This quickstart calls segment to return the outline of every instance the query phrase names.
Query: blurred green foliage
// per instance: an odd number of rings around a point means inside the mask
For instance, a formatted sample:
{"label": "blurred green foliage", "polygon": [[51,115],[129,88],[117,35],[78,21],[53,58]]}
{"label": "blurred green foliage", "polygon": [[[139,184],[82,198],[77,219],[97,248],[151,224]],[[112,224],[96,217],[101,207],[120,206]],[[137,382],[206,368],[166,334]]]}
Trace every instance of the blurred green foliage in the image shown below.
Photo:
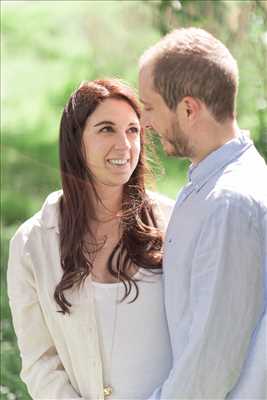
{"label": "blurred green foliage", "polygon": [[[240,125],[251,130],[252,135],[260,151],[267,157],[266,125],[267,88],[266,61],[267,34],[266,23],[266,3],[261,1],[242,1],[155,0],[103,1],[1,1],[1,52],[2,56],[1,71],[1,121],[2,139],[1,144],[2,166],[1,217],[1,364],[1,398],[11,400],[30,398],[24,384],[19,380],[20,361],[8,306],[6,291],[6,268],[8,253],[8,243],[19,224],[37,211],[48,193],[60,187],[57,140],[60,116],[64,105],[69,96],[81,81],[110,76],[123,78],[136,88],[139,56],[165,33],[174,27],[191,25],[203,27],[215,34],[226,43],[239,62],[240,68],[240,91],[238,101],[238,112]],[[187,161],[166,157],[158,142],[158,138],[154,138],[160,156],[150,162],[157,180],[157,189],[173,198],[186,179]],[[149,153],[151,160],[154,155]]]}

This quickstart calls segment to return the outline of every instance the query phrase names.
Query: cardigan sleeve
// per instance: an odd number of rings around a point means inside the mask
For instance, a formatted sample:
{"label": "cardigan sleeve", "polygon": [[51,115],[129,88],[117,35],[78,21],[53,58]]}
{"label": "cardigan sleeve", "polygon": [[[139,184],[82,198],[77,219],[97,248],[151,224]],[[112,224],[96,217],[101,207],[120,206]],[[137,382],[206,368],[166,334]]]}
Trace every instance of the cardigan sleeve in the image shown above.
{"label": "cardigan sleeve", "polygon": [[147,191],[147,193],[150,198],[153,202],[155,206],[154,209],[157,220],[159,224],[159,227],[164,231],[166,231],[172,212],[174,207],[175,201],[166,196],[162,194],[156,193],[158,192]]}
{"label": "cardigan sleeve", "polygon": [[25,249],[25,234],[20,230],[10,242],[10,249],[7,276],[8,292],[9,302],[11,310],[13,323],[18,342],[22,363],[21,378],[25,383],[29,392],[33,399],[76,399],[81,397],[74,389],[70,382],[59,357],[54,343],[47,326],[44,317],[39,301],[35,284],[34,273],[29,255]]}

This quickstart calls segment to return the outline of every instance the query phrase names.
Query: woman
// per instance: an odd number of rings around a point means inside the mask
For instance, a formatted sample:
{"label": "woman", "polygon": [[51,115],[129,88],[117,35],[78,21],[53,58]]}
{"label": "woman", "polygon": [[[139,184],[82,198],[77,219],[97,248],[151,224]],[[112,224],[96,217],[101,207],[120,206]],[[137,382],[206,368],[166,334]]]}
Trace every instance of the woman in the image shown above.
{"label": "woman", "polygon": [[160,229],[160,207],[167,219],[173,203],[163,198],[157,202],[146,193],[144,185],[145,161],[143,132],[140,126],[140,110],[135,97],[130,88],[116,80],[97,80],[82,84],[71,97],[63,112],[60,129],[60,163],[63,190],[49,195],[41,210],[19,228],[11,242],[8,275],[8,290],[14,325],[22,358],[22,377],[33,399],[59,399],[80,398],[96,400],[106,397],[116,399],[145,399],[166,377],[170,368],[171,353],[163,307],[161,274],[162,256],[162,233]]}

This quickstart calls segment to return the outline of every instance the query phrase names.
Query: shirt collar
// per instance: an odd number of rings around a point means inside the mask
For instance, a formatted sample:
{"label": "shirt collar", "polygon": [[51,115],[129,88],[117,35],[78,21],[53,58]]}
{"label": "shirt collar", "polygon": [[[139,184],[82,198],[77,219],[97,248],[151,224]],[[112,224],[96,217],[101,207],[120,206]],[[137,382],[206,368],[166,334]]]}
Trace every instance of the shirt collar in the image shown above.
{"label": "shirt collar", "polygon": [[213,175],[229,163],[238,156],[244,152],[253,145],[252,141],[246,133],[240,132],[239,136],[229,141],[219,148],[211,153],[205,158],[196,165],[191,165],[189,169],[189,180],[192,184],[195,190],[198,191],[201,189],[210,178]]}

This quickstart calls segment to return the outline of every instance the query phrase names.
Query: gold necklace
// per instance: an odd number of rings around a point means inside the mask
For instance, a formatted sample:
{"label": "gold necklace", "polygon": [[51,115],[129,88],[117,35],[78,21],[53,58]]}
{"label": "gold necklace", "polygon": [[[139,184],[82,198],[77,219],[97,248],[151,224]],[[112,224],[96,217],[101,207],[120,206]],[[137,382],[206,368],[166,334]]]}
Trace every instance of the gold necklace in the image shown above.
{"label": "gold necklace", "polygon": [[104,386],[103,392],[104,394],[104,398],[108,397],[112,394],[113,390],[112,386],[110,385],[106,386]]}
{"label": "gold necklace", "polygon": [[[119,290],[120,274],[120,270],[118,271],[117,282],[116,294],[115,303],[115,313],[113,327],[112,338],[110,354],[110,369],[109,367],[110,375],[110,381],[112,380],[113,353],[115,341],[116,328],[117,324],[118,308],[118,298]],[[111,382],[108,384],[104,384],[103,395],[104,393],[104,398],[111,396],[113,392],[113,388]]]}
{"label": "gold necklace", "polygon": [[[115,303],[115,311],[113,327],[112,336],[111,347],[109,361],[110,367],[109,365],[110,377],[110,381],[112,377],[113,352],[114,348],[116,330],[118,313],[118,305],[119,293],[120,273],[120,265],[121,253],[119,253],[118,264],[117,283]],[[111,383],[105,384],[104,382],[103,394],[105,399],[112,395],[114,390],[113,385],[112,387]],[[94,304],[95,302],[95,296],[93,296],[94,300]]]}

